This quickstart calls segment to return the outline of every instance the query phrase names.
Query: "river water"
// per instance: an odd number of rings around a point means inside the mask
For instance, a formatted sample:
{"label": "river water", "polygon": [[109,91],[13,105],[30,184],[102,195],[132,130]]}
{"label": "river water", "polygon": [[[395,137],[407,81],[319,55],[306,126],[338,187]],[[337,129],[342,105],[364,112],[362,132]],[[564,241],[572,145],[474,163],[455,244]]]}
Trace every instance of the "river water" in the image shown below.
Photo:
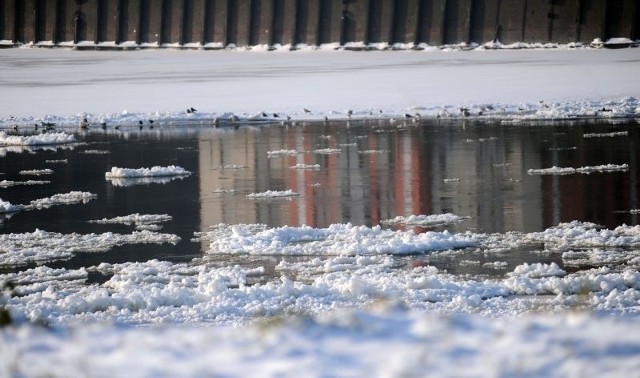
{"label": "river water", "polygon": [[[124,245],[103,253],[81,253],[69,260],[47,263],[53,267],[77,268],[100,264],[150,260],[188,261],[203,254],[207,246],[191,240],[195,233],[220,223],[263,223],[274,228],[282,225],[324,227],[337,223],[372,226],[400,215],[425,215],[451,213],[468,218],[462,222],[434,229],[454,232],[503,233],[510,231],[537,232],[566,221],[590,221],[612,229],[621,224],[638,225],[638,180],[639,132],[637,123],[562,122],[539,124],[516,124],[496,122],[423,120],[420,124],[384,121],[306,123],[298,125],[244,126],[237,129],[168,124],[118,130],[97,128],[78,134],[79,145],[34,150],[0,148],[0,180],[49,180],[49,184],[0,188],[0,199],[22,205],[34,199],[77,190],[95,193],[97,198],[85,204],[57,206],[44,210],[18,213],[0,223],[0,233],[32,232],[35,228],[62,233],[130,232],[131,226],[88,222],[94,220],[132,214],[169,214],[173,220],[163,224],[162,232],[177,234],[182,240],[176,245]],[[154,182],[121,182],[105,180],[105,173],[113,167],[133,168],[176,165],[194,173],[188,177]],[[483,267],[463,267],[449,256],[405,256],[404,264],[429,263],[458,274],[497,274],[495,269],[483,271]],[[628,165],[627,170],[586,174],[546,175],[529,174],[530,169],[557,167],[593,167],[607,164]],[[499,258],[513,263],[562,261],[533,250]],[[260,258],[238,261],[225,255],[218,263],[272,266],[278,261]],[[297,197],[253,199],[246,195],[269,191],[295,191]],[[24,177],[19,171],[49,168],[54,173],[43,177]],[[3,268],[20,271],[34,265]]]}

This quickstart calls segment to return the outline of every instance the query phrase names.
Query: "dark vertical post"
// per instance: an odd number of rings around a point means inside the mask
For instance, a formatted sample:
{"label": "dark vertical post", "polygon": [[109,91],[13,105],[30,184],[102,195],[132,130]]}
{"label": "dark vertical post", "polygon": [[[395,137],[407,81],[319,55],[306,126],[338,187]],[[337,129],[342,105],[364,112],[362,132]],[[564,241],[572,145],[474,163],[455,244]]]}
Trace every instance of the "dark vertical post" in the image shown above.
{"label": "dark vertical post", "polygon": [[[422,0],[421,9],[419,16],[420,20],[418,23],[420,25],[419,36],[420,41],[432,45],[439,45],[443,43],[443,34],[446,0]],[[394,24],[402,22],[403,18],[396,15]],[[399,27],[394,26],[394,30]],[[405,0],[396,0],[400,2]],[[396,2],[396,10],[398,6]]]}
{"label": "dark vertical post", "polygon": [[145,14],[144,20],[145,28],[144,39],[143,43],[151,44],[152,45],[156,44],[159,46],[163,44],[161,29],[163,25],[162,18],[164,0],[143,0],[146,6],[144,14]]}
{"label": "dark vertical post", "polygon": [[369,43],[368,38],[369,12],[370,0],[352,0],[351,2],[347,2],[347,12],[353,23],[349,26],[353,29],[348,32],[350,42],[364,42],[365,44]]}
{"label": "dark vertical post", "polygon": [[604,38],[605,12],[605,4],[604,0],[580,0],[580,13],[578,17],[579,21],[580,34],[578,40],[584,42],[589,42],[596,38]]}
{"label": "dark vertical post", "polygon": [[16,12],[15,10],[16,6],[15,2],[18,0],[4,0],[0,2],[0,40],[4,40],[12,42],[11,44],[15,43],[15,33],[16,29],[15,24],[16,17],[15,16]]}
{"label": "dark vertical post", "polygon": [[189,13],[190,17],[190,30],[186,32],[185,39],[187,43],[199,44],[203,46],[205,43],[205,32],[206,28],[205,24],[206,12],[206,0],[192,0]]}
{"label": "dark vertical post", "polygon": [[247,46],[249,43],[249,37],[251,21],[251,6],[252,0],[230,0],[228,3],[228,16],[227,20],[228,24],[227,32],[228,36],[228,43],[232,43],[238,46]]}
{"label": "dark vertical post", "polygon": [[58,14],[56,20],[56,31],[58,44],[67,44],[74,39],[74,18],[73,16],[76,9],[75,0],[59,0]]}
{"label": "dark vertical post", "polygon": [[445,15],[445,19],[443,31],[444,34],[443,43],[448,44],[464,42],[468,42],[470,37],[470,19],[471,5],[470,0],[449,0],[446,2]]}
{"label": "dark vertical post", "polygon": [[530,1],[525,1],[525,10],[523,24],[523,29],[521,41],[528,42],[549,42],[549,30],[553,16],[553,6],[552,2],[547,0],[543,1],[538,0]]}
{"label": "dark vertical post", "polygon": [[271,41],[274,15],[274,9],[275,5],[274,0],[254,0],[251,2],[250,17],[251,21],[250,26],[249,45],[269,45]]}
{"label": "dark vertical post", "polygon": [[214,16],[213,27],[213,42],[219,43],[219,47],[224,47],[229,43],[228,26],[229,13],[228,0],[215,0],[215,2],[213,5],[214,11],[213,18]]}
{"label": "dark vertical post", "polygon": [[320,11],[318,29],[318,45],[325,43],[330,43],[341,42],[342,38],[342,17],[343,7],[342,0],[320,0]]}
{"label": "dark vertical post", "polygon": [[295,45],[302,43],[309,45],[313,45],[318,43],[319,38],[318,34],[319,30],[320,10],[320,0],[296,0],[296,20],[294,42]]}
{"label": "dark vertical post", "polygon": [[36,31],[35,27],[37,10],[35,0],[20,0],[16,5],[16,24],[17,30],[16,34],[20,42],[27,43],[36,42]]}
{"label": "dark vertical post", "polygon": [[492,41],[496,38],[496,34],[498,23],[498,18],[500,2],[499,0],[474,0],[476,1],[471,1],[472,5],[470,17],[470,33],[469,42],[482,43]]}
{"label": "dark vertical post", "polygon": [[501,42],[507,44],[522,41],[524,37],[524,29],[526,6],[526,0],[506,0],[500,2],[500,12],[499,16],[500,34]]}
{"label": "dark vertical post", "polygon": [[85,32],[81,39],[91,42],[96,43],[98,42],[98,23],[99,11],[98,0],[82,0],[80,6],[85,18]]}
{"label": "dark vertical post", "polygon": [[274,0],[273,16],[271,28],[272,30],[270,45],[280,44],[283,45],[295,45],[295,36],[297,25],[297,0]]}
{"label": "dark vertical post", "polygon": [[581,5],[579,0],[571,0],[573,1],[557,2],[553,2],[551,6],[550,15],[550,24],[549,41],[561,43],[566,43],[580,41],[579,22],[581,12],[580,7]]}

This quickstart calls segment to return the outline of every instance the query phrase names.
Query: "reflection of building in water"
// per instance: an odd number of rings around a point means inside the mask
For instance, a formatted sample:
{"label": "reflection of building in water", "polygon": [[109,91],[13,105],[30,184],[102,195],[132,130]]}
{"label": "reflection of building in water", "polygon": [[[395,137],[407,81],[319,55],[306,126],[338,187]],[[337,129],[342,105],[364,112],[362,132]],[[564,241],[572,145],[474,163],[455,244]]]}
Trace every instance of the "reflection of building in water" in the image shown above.
{"label": "reflection of building in water", "polygon": [[[548,140],[552,151],[543,155],[541,161],[542,167],[570,167],[574,168],[610,164],[629,164],[629,172],[595,172],[590,174],[548,175],[540,177],[543,193],[550,193],[544,197],[544,221],[545,227],[574,220],[589,221],[607,227],[616,227],[623,223],[638,224],[637,215],[628,212],[638,208],[638,180],[639,168],[637,163],[639,154],[637,142],[637,130],[633,127],[628,135],[613,137],[601,137],[583,138],[582,135],[586,133],[583,126],[576,125],[563,134],[554,135]],[[574,149],[563,149],[567,144],[567,140],[576,141]]]}
{"label": "reflection of building in water", "polygon": [[[623,152],[629,156],[624,162],[614,156],[608,140],[583,141],[580,135],[567,135],[568,141],[562,141],[552,128],[505,128],[488,125],[425,125],[407,129],[354,122],[350,127],[340,124],[316,124],[293,128],[271,127],[259,129],[241,129],[234,132],[213,131],[200,139],[200,170],[203,226],[220,223],[263,223],[273,226],[283,225],[325,227],[331,224],[351,222],[356,225],[377,225],[383,220],[405,215],[452,213],[471,218],[454,228],[458,230],[472,229],[483,232],[502,232],[510,230],[538,231],[562,221],[603,219],[603,223],[613,222],[613,210],[626,208],[638,196],[627,175],[605,174],[558,176],[534,176],[526,174],[528,169],[556,166],[579,166],[629,162],[637,152]],[[246,197],[248,193],[290,189],[301,196],[287,199],[255,200]],[[293,150],[298,152],[268,158],[268,151]],[[575,146],[577,140],[579,144],[575,150],[561,150],[567,144]],[[219,189],[236,191],[232,193],[213,193]],[[571,129],[570,133],[581,133],[580,129]],[[585,205],[597,200],[598,206]],[[307,169],[293,169],[304,165]]]}

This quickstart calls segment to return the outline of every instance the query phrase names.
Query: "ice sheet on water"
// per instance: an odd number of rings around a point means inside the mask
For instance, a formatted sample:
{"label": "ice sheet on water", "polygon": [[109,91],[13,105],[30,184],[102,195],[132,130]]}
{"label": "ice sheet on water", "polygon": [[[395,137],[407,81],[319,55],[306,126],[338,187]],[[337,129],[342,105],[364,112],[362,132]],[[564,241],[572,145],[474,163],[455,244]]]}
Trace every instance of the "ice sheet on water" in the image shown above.
{"label": "ice sheet on water", "polygon": [[184,175],[181,175],[179,176],[168,176],[146,177],[117,178],[111,178],[107,180],[111,183],[111,185],[118,187],[127,187],[139,185],[164,184],[166,184],[176,180],[181,180],[188,176]]}
{"label": "ice sheet on water", "polygon": [[0,182],[0,188],[6,188],[10,187],[23,185],[27,186],[32,185],[45,185],[50,183],[50,181],[44,180],[33,180],[19,181],[7,180],[3,180],[1,181]]}
{"label": "ice sheet on water", "polygon": [[415,226],[432,227],[442,225],[452,224],[461,222],[470,218],[468,217],[459,216],[449,213],[442,214],[420,215],[398,216],[392,219],[385,220],[381,221],[382,224],[393,225],[402,225]]}
{"label": "ice sheet on water", "polygon": [[130,215],[114,217],[115,218],[105,218],[98,220],[90,220],[89,223],[106,224],[117,224],[134,225],[138,229],[144,229],[151,225],[157,225],[160,223],[168,222],[174,218],[167,214],[142,214],[136,213]]}
{"label": "ice sheet on water", "polygon": [[37,176],[46,175],[50,175],[54,173],[55,172],[51,169],[46,168],[48,169],[38,169],[26,170],[22,170],[18,173],[21,175],[32,175]]}
{"label": "ice sheet on water", "polygon": [[284,198],[295,197],[300,196],[300,194],[289,189],[287,190],[269,190],[262,192],[246,194],[248,198],[257,199],[280,198]]}
{"label": "ice sheet on water", "polygon": [[290,169],[309,170],[317,170],[321,168],[320,164],[307,164],[299,163],[295,165],[289,167]]}
{"label": "ice sheet on water", "polygon": [[7,201],[2,201],[4,200],[0,199],[0,214],[4,214],[18,212],[22,210],[22,206],[18,205],[14,205]]}
{"label": "ice sheet on water", "polygon": [[0,131],[0,146],[28,146],[49,145],[62,144],[75,143],[76,139],[74,135],[61,132],[38,134],[29,136],[11,135],[4,132]]}
{"label": "ice sheet on water", "polygon": [[549,168],[539,169],[530,169],[526,172],[530,175],[559,175],[582,174],[588,174],[600,172],[610,172],[627,171],[629,168],[628,164],[604,164],[606,165],[590,166],[586,166],[577,168],[565,167],[558,167],[554,166]]}
{"label": "ice sheet on water", "polygon": [[175,176],[187,176],[192,173],[181,167],[172,165],[166,167],[158,166],[154,166],[150,168],[142,168],[136,169],[128,168],[112,167],[110,171],[105,173],[106,179],[138,178],[160,177]]}
{"label": "ice sheet on water", "polygon": [[293,149],[281,149],[279,150],[275,150],[267,151],[267,156],[270,158],[285,156],[294,156],[299,154],[302,153],[298,151]]}
{"label": "ice sheet on water", "polygon": [[73,191],[72,192],[56,194],[50,197],[33,200],[27,205],[22,206],[24,210],[44,209],[58,205],[66,205],[82,203],[85,204],[91,200],[97,198],[97,195],[89,192]]}
{"label": "ice sheet on water", "polygon": [[379,227],[354,226],[350,224],[333,224],[327,228],[297,227],[286,226],[275,228],[267,228],[262,225],[233,225],[219,224],[210,231],[196,235],[210,242],[210,253],[252,254],[271,255],[347,255],[408,254],[423,253],[431,251],[470,247],[476,245],[474,238],[466,235],[454,235],[447,232],[430,232],[419,234],[409,231],[400,231],[384,230]]}
{"label": "ice sheet on water", "polygon": [[75,233],[67,234],[49,232],[41,230],[37,230],[29,233],[7,234],[0,234],[0,266],[15,266],[33,263],[42,263],[50,261],[67,259],[80,252],[105,252],[118,245],[156,243],[154,244],[171,243],[177,243],[180,239],[177,235],[163,234],[147,231],[136,231],[130,234],[103,233],[99,234],[79,234]]}

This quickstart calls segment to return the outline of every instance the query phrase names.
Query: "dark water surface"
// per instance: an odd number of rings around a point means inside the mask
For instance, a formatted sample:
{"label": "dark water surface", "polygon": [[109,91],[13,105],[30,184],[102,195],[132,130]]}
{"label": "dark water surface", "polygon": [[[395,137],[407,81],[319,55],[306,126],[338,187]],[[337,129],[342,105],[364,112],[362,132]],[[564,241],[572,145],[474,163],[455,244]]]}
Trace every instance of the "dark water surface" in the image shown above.
{"label": "dark water surface", "polygon": [[[85,204],[55,206],[49,209],[19,212],[0,224],[0,233],[33,232],[35,228],[62,233],[132,232],[132,226],[88,223],[92,220],[134,214],[169,214],[174,220],[164,223],[161,232],[178,234],[183,240],[176,245],[138,245],[117,247],[106,253],[79,254],[70,260],[53,262],[48,266],[74,268],[109,263],[158,259],[184,262],[201,255],[208,247],[191,241],[195,233],[218,223],[263,223],[274,227],[283,225],[325,227],[337,222],[371,226],[399,215],[452,213],[470,219],[445,228],[455,232],[503,233],[509,231],[535,232],[571,220],[590,221],[612,229],[621,224],[638,225],[638,215],[630,211],[639,208],[639,132],[637,123],[559,123],[543,125],[510,125],[460,121],[444,123],[430,121],[408,126],[377,122],[317,123],[296,126],[242,127],[238,130],[165,125],[151,130],[92,130],[78,135],[81,145],[32,151],[0,148],[0,180],[50,180],[51,184],[0,188],[0,199],[16,204],[27,204],[32,200],[70,191],[89,191],[98,197]],[[190,176],[163,183],[118,186],[104,178],[112,167],[137,168],[176,165],[195,173]],[[528,169],[594,166],[608,164],[629,164],[629,171],[565,175],[529,175]],[[448,257],[432,257],[429,262],[455,273],[478,273],[479,267],[462,268]],[[301,196],[283,199],[250,199],[246,194],[290,189]],[[526,262],[549,261],[534,251],[525,251],[509,258]],[[19,175],[20,170],[52,168],[53,175],[36,177]],[[297,150],[299,154],[269,157],[268,151]],[[292,169],[296,164],[319,165],[318,169]],[[585,134],[614,132],[614,136],[585,137]],[[238,262],[227,256],[221,258],[221,264]],[[106,154],[87,154],[86,150],[104,150]],[[259,258],[244,263],[266,265]],[[340,153],[328,153],[323,149],[339,149]],[[422,257],[411,257],[413,264]]]}

